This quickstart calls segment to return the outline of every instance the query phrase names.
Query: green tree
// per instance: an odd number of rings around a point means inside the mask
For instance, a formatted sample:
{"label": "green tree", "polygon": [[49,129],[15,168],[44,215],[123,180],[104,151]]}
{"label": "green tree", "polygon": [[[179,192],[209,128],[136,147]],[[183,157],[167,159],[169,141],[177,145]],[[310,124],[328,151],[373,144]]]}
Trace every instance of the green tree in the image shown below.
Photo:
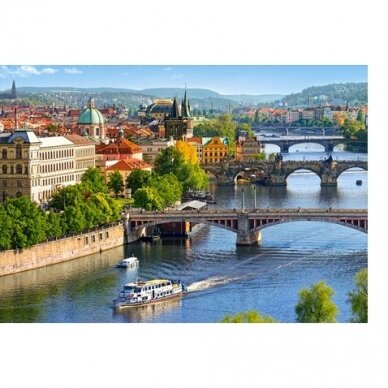
{"label": "green tree", "polygon": [[242,132],[246,132],[248,136],[249,137],[253,137],[255,135],[250,124],[247,123],[237,124],[236,131],[240,134]]}
{"label": "green tree", "polygon": [[[4,206],[9,215],[13,217],[15,226],[13,235],[14,241],[13,248],[25,248],[40,243],[46,239],[46,215],[43,210],[40,209],[37,204],[24,195],[18,198],[9,198],[6,202]],[[19,218],[16,218],[17,214]]]}
{"label": "green tree", "polygon": [[368,271],[366,268],[359,271],[355,276],[355,281],[356,289],[348,293],[348,301],[351,305],[353,316],[351,320],[353,322],[364,323],[368,323]]}
{"label": "green tree", "polygon": [[208,177],[205,172],[200,166],[201,165],[195,164],[186,163],[177,171],[176,175],[183,186],[183,191],[185,192],[190,189],[199,190],[205,189],[208,184]]}
{"label": "green tree", "polygon": [[119,194],[123,191],[124,187],[124,181],[122,176],[119,171],[114,171],[109,177],[108,186],[114,193],[116,197],[117,198]]}
{"label": "green tree", "polygon": [[152,186],[163,200],[164,206],[170,206],[174,205],[177,201],[181,199],[182,195],[182,185],[174,174],[170,173],[156,178],[152,181]]}
{"label": "green tree", "polygon": [[84,213],[82,207],[78,204],[74,206],[67,206],[64,211],[62,218],[62,228],[65,233],[79,233],[86,229],[86,222]]}
{"label": "green tree", "polygon": [[226,315],[221,321],[221,323],[274,323],[278,322],[273,317],[269,316],[263,315],[257,311],[253,310],[250,310],[245,312],[234,314],[236,315]]}
{"label": "green tree", "polygon": [[154,167],[155,174],[162,175],[170,173],[174,173],[183,165],[184,161],[184,157],[182,153],[174,147],[168,147],[159,152],[155,160]]}
{"label": "green tree", "polygon": [[7,250],[12,248],[12,237],[14,225],[13,224],[13,220],[1,204],[0,207],[0,231],[1,229],[0,238],[0,250]]}
{"label": "green tree", "polygon": [[60,237],[64,234],[62,229],[61,220],[61,214],[50,211],[47,217],[46,232],[46,236],[49,238],[56,237]]}
{"label": "green tree", "polygon": [[105,179],[100,173],[98,168],[88,168],[81,178],[81,181],[88,187],[91,192],[95,193],[100,192],[104,193],[108,193],[108,187],[105,181]]}
{"label": "green tree", "polygon": [[126,182],[126,187],[130,189],[133,196],[136,191],[136,190],[140,188],[150,184],[152,177],[152,173],[149,171],[138,169],[136,169],[131,172],[131,174],[127,177]]}
{"label": "green tree", "polygon": [[310,289],[304,288],[299,291],[299,300],[295,308],[295,310],[297,317],[297,322],[308,323],[329,323],[336,322],[336,317],[339,311],[337,306],[331,299],[334,292],[332,288],[322,281],[313,284]]}
{"label": "green tree", "polygon": [[255,160],[261,161],[265,161],[266,159],[266,154],[264,152],[260,152],[255,155],[254,156]]}
{"label": "green tree", "polygon": [[163,210],[165,206],[164,200],[155,188],[151,187],[144,187],[137,190],[134,196],[135,203],[134,201],[135,206],[147,210]]}

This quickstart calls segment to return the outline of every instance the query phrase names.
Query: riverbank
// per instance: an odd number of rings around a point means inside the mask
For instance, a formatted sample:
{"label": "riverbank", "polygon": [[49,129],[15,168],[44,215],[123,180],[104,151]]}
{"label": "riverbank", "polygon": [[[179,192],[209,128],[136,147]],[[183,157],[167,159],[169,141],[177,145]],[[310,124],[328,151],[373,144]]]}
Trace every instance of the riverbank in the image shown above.
{"label": "riverbank", "polygon": [[34,269],[75,259],[92,254],[100,252],[123,245],[125,244],[124,228],[122,222],[108,227],[96,229],[76,235],[39,244],[26,249],[9,250],[0,252],[0,276],[12,274],[28,270]]}

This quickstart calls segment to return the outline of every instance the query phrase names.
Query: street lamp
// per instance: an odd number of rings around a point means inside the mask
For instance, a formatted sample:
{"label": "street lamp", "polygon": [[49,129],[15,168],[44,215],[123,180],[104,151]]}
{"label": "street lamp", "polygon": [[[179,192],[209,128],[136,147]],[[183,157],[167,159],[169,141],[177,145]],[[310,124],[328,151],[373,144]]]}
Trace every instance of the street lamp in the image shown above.
{"label": "street lamp", "polygon": [[254,207],[256,210],[257,205],[256,190],[256,185],[254,185]]}
{"label": "street lamp", "polygon": [[242,210],[244,213],[245,206],[244,189],[242,189]]}

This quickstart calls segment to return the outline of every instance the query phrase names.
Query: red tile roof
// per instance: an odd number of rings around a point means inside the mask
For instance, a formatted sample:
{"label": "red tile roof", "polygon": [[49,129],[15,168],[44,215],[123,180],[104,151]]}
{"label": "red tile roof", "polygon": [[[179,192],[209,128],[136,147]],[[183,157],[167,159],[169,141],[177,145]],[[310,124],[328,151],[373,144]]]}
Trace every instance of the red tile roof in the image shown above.
{"label": "red tile roof", "polygon": [[124,159],[119,161],[113,165],[107,168],[106,167],[106,171],[131,171],[137,169],[141,169],[150,168],[151,166],[145,162],[144,161],[132,158],[128,158],[130,159]]}

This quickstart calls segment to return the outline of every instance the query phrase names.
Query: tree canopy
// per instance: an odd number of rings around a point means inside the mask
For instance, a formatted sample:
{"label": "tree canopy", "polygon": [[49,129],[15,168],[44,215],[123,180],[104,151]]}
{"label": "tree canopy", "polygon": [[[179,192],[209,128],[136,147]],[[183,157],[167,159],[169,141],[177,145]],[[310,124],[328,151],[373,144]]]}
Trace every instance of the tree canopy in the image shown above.
{"label": "tree canopy", "polygon": [[248,310],[248,311],[240,313],[238,313],[234,315],[226,315],[221,321],[221,323],[274,323],[278,322],[273,317],[269,316],[263,315],[259,312],[254,310]]}
{"label": "tree canopy", "polygon": [[348,301],[351,305],[353,316],[351,320],[353,322],[364,323],[368,323],[368,271],[366,268],[359,271],[355,276],[355,281],[356,289],[348,293]]}
{"label": "tree canopy", "polygon": [[339,311],[337,306],[331,299],[334,292],[332,288],[322,281],[314,284],[309,288],[303,288],[299,293],[299,300],[295,308],[295,310],[297,317],[297,322],[310,323],[327,323],[336,322],[336,317]]}
{"label": "tree canopy", "polygon": [[175,174],[178,169],[183,165],[184,161],[184,157],[181,151],[174,147],[168,147],[160,151],[155,160],[154,167],[154,172],[158,175],[162,175],[170,173],[174,173]]}
{"label": "tree canopy", "polygon": [[115,171],[111,174],[110,174],[108,182],[108,186],[114,193],[116,197],[117,198],[120,193],[124,190],[124,181],[122,176],[119,171]]}

